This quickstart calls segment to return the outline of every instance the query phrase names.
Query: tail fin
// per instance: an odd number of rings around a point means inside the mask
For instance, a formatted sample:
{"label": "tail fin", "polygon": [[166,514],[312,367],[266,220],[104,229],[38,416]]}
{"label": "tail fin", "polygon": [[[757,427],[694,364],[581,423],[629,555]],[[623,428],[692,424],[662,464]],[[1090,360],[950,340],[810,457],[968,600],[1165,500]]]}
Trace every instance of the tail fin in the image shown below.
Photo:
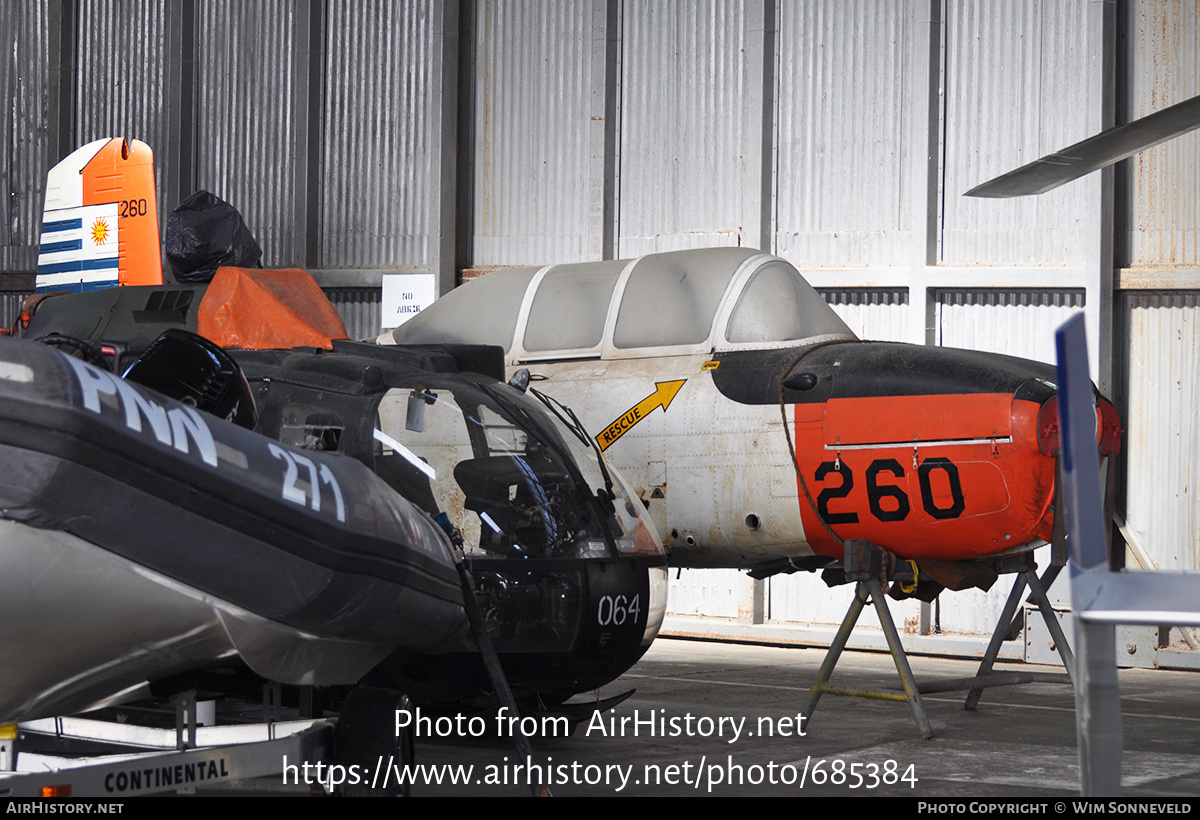
{"label": "tail fin", "polygon": [[162,284],[162,274],[152,150],[140,140],[100,139],[77,149],[49,171],[48,177],[36,282],[36,292],[65,291],[79,292],[123,285]]}

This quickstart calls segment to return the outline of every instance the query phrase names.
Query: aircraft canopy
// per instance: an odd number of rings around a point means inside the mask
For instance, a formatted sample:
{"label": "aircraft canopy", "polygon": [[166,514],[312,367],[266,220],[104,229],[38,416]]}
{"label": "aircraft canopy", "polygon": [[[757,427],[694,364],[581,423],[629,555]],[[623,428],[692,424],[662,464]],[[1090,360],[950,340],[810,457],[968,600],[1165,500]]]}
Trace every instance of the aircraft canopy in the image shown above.
{"label": "aircraft canopy", "polygon": [[787,261],[749,248],[717,248],[648,255],[637,259],[498,270],[465,284],[393,331],[392,339],[401,344],[464,342],[501,345],[512,362],[584,357],[617,358],[644,355],[669,355],[741,348],[779,347],[800,341],[855,337],[817,291]]}

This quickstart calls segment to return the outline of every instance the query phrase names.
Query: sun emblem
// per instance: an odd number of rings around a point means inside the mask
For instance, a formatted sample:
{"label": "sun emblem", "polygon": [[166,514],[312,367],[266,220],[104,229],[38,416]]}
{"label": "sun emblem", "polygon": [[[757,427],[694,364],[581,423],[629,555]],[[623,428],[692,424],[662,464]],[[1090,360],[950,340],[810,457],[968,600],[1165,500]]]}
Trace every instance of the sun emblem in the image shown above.
{"label": "sun emblem", "polygon": [[91,237],[95,245],[100,245],[104,244],[109,234],[109,227],[104,219],[98,217],[94,222],[91,228]]}

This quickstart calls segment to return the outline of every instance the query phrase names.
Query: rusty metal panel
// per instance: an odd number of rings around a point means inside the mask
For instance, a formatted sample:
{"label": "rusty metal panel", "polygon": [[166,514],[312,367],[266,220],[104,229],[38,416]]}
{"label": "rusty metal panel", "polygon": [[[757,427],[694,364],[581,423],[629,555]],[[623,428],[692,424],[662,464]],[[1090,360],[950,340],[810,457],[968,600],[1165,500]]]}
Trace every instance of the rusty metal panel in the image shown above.
{"label": "rusty metal panel", "polygon": [[912,225],[908,177],[910,146],[914,144],[907,98],[911,84],[905,81],[912,48],[912,3],[824,0],[820,2],[780,4],[779,49],[777,219],[775,251],[798,265],[893,264],[909,260]]}
{"label": "rusty metal panel", "polygon": [[1088,136],[1086,113],[1088,74],[1086,0],[1047,3],[1037,0],[994,3],[989,0],[967,0],[947,5],[946,16],[944,178],[941,259],[949,264],[1080,265],[1086,260],[1087,226],[1079,215],[1087,213],[1083,184],[1072,184],[1035,197],[1000,200],[962,197],[965,190]]}
{"label": "rusty metal panel", "polygon": [[1054,332],[1068,317],[1084,308],[1084,294],[1082,290],[1050,291],[1028,290],[937,290],[937,341],[942,346],[983,350],[1051,363],[1055,361]]}
{"label": "rusty metal panel", "polygon": [[340,315],[348,335],[351,339],[372,341],[379,336],[381,329],[381,289],[376,287],[347,288],[323,288],[324,292]]}
{"label": "rusty metal panel", "polygon": [[[1200,133],[1194,131],[1131,157],[1122,169],[1128,179],[1129,201],[1120,204],[1128,209],[1126,241],[1121,249],[1125,265],[1140,267],[1200,264]],[[1141,0],[1127,4],[1128,57],[1125,120],[1131,120],[1200,94],[1200,5],[1162,0]]]}
{"label": "rusty metal panel", "polygon": [[381,0],[367,3],[354,0],[334,0],[327,5],[325,87],[323,108],[322,193],[319,204],[319,266],[337,268],[420,267],[430,265],[429,198],[437,196],[438,169],[432,167],[431,139],[437,139],[432,129],[431,101],[438,93],[431,70],[436,0],[398,4]]}
{"label": "rusty metal panel", "polygon": [[545,3],[517,3],[480,0],[475,4],[478,42],[475,64],[474,227],[473,244],[475,265],[520,265],[588,261],[599,258],[601,236],[593,235],[590,211],[598,201],[592,178],[603,137],[603,63],[593,64],[593,43],[596,12],[602,25],[604,3],[591,0]]}
{"label": "rusty metal panel", "polygon": [[762,76],[749,70],[755,55],[761,63],[762,35],[750,26],[752,2],[672,0],[664,3],[623,3],[619,258],[696,247],[759,245],[759,232],[747,228],[747,220],[761,210],[758,194],[762,168],[750,161],[750,148],[761,143],[762,108],[761,95]]}
{"label": "rusty metal panel", "polygon": [[296,163],[303,160],[298,154],[295,102],[295,55],[297,27],[303,9],[287,0],[267,0],[251,3],[197,3],[197,14],[195,159],[197,187],[211,191],[238,208],[263,250],[263,266],[304,266],[304,225],[298,225],[294,215],[295,203],[304,201],[307,192],[296,188]]}
{"label": "rusty metal panel", "polygon": [[52,51],[52,18],[59,10],[59,4],[50,0],[0,4],[0,40],[6,56],[0,63],[0,133],[0,192],[3,196],[3,215],[0,219],[0,270],[32,272],[36,267],[37,246],[44,200],[45,173],[56,161],[51,137],[46,128],[47,108],[58,104],[52,98],[51,67],[48,56]]}
{"label": "rusty metal panel", "polygon": [[821,294],[838,315],[861,340],[907,341],[907,332],[909,295],[907,288],[893,289],[862,288],[858,289],[821,289]]}
{"label": "rusty metal panel", "polygon": [[1123,292],[1118,318],[1128,322],[1127,407],[1125,414],[1126,515],[1131,534],[1158,569],[1200,569],[1200,424],[1200,292]]}

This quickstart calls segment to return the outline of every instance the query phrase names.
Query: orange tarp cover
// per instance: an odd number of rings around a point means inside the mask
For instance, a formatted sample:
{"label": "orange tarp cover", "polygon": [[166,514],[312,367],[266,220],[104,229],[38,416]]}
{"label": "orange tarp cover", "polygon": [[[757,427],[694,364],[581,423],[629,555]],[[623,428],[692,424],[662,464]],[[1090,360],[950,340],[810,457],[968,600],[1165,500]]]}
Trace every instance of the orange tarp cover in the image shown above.
{"label": "orange tarp cover", "polygon": [[295,347],[316,347],[332,349],[332,339],[348,339],[345,328],[335,309],[308,273],[299,269],[262,270],[231,267],[219,267],[199,305],[197,333],[223,347],[245,349],[289,349]]}

